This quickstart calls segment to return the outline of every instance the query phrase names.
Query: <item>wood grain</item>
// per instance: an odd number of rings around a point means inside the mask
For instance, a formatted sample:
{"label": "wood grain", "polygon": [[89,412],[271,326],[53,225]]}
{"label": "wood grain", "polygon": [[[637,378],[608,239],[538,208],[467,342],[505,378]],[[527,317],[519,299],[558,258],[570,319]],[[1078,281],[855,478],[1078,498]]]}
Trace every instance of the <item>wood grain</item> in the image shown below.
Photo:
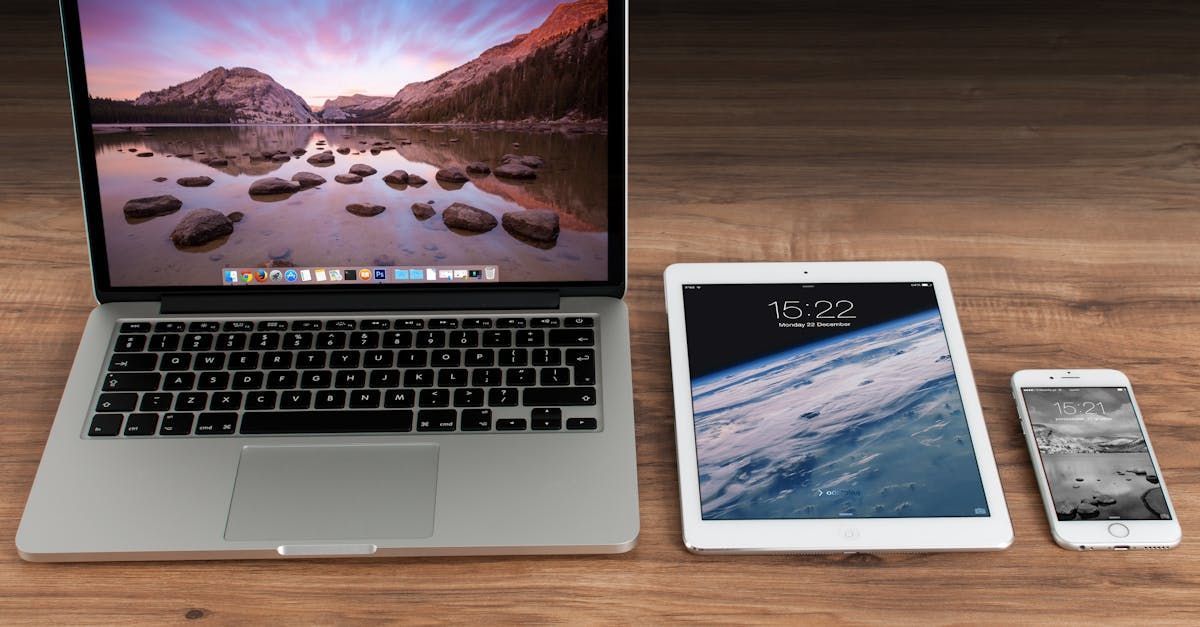
{"label": "wood grain", "polygon": [[[1200,621],[1200,546],[1190,538],[1200,510],[1200,49],[1200,8],[1190,3],[1094,2],[1086,5],[989,3],[707,3],[639,0],[634,3],[631,39],[630,305],[633,335],[642,531],[640,545],[626,556],[586,557],[43,565],[20,562],[12,538],[91,299],[54,2],[21,0],[0,7],[7,34],[0,41],[0,144],[7,149],[0,182],[0,534],[0,620],[6,622],[103,623],[208,620],[223,622],[709,621],[720,622],[1078,622],[1086,620],[1194,623]],[[691,556],[681,545],[661,271],[675,261],[938,259],[949,268],[1016,534],[1015,545],[1003,553],[728,558]],[[1184,528],[1185,545],[1172,552],[1072,554],[1050,540],[1007,387],[1007,375],[1019,368],[1069,365],[1121,367],[1133,378]]]}

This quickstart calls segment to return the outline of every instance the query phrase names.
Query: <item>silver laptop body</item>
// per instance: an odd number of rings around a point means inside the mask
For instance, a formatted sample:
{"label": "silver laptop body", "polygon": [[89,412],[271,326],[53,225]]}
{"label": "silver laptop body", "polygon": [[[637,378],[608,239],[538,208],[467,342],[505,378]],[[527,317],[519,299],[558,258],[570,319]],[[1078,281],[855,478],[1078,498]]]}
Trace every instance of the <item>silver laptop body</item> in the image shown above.
{"label": "silver laptop body", "polygon": [[[537,41],[575,42],[576,58],[532,49],[510,55],[543,63],[588,61],[595,41],[608,46],[611,126],[598,132],[595,120],[498,130],[496,125],[367,126],[389,114],[425,115],[403,91],[384,105],[332,99],[323,106],[297,105],[311,119],[193,128],[122,123],[125,115],[179,115],[167,102],[173,87],[134,98],[105,99],[104,66],[83,63],[108,58],[104,29],[88,28],[105,3],[94,0],[64,0],[62,11],[98,308],[89,316],[16,537],[19,554],[28,561],[54,561],[519,554],[615,553],[632,549],[639,531],[628,320],[625,304],[625,6],[590,1],[566,2],[512,34],[535,30]],[[354,249],[359,220],[385,220],[413,242],[390,259],[304,258],[305,243],[289,245],[286,225],[265,236],[255,220],[273,210],[325,211],[341,224],[340,245]],[[458,196],[523,211],[553,196],[554,185],[575,197],[603,187],[601,218],[588,222],[565,206],[556,241],[526,224],[471,231],[478,214],[446,211]],[[224,219],[202,214],[181,224],[225,185],[241,185],[298,168],[328,178],[326,183],[238,201],[244,215],[222,234]],[[377,182],[401,158],[411,174],[486,158],[493,174],[456,183],[429,175],[425,186]],[[353,162],[377,166],[354,190],[379,190],[387,205],[385,213],[342,211],[343,184],[331,180]],[[608,145],[606,181],[559,182],[561,161],[594,159],[573,146]],[[122,214],[120,198],[157,192],[182,199],[182,211]],[[290,249],[258,265],[243,254],[239,236]],[[419,243],[425,232],[468,250],[490,250],[497,270],[443,243],[436,254]],[[214,281],[169,280],[173,271],[190,272],[201,263]],[[534,182],[495,176],[507,156],[524,166],[512,170]],[[434,199],[435,217],[420,220],[408,204]],[[284,138],[274,156],[237,146],[259,147],[267,136]],[[169,230],[173,245],[143,264],[127,258],[159,249]],[[511,258],[533,264],[510,272],[496,246],[512,248]],[[327,169],[306,160],[327,148],[336,162]],[[197,105],[206,114],[250,116],[244,111]],[[174,181],[175,172],[216,180],[204,185]],[[217,239],[195,245],[205,236],[205,220],[217,223]],[[352,283],[350,269],[385,273]],[[522,161],[521,143],[547,153]],[[151,163],[171,179],[153,183]],[[561,28],[563,17],[579,20],[574,30]],[[499,139],[518,156],[497,154]],[[320,367],[301,367],[304,358],[320,358]],[[338,358],[353,360],[352,368],[338,369]],[[429,280],[426,271],[451,274]],[[367,360],[388,360],[376,370]]]}

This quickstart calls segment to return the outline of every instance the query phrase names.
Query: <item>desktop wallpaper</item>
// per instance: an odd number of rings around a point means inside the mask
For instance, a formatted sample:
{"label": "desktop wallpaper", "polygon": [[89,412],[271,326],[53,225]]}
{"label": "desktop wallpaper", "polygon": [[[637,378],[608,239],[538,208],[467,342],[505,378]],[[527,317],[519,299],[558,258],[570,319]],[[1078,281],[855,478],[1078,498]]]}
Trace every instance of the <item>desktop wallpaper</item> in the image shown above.
{"label": "desktop wallpaper", "polygon": [[702,518],[719,520],[987,516],[988,508],[933,287],[929,284],[735,285],[684,286],[685,315],[691,376]]}
{"label": "desktop wallpaper", "polygon": [[157,3],[80,0],[81,28],[103,218],[112,283],[116,286],[220,285],[226,268],[495,266],[501,281],[599,281],[608,278],[608,4],[606,0],[355,0],[165,0]]}

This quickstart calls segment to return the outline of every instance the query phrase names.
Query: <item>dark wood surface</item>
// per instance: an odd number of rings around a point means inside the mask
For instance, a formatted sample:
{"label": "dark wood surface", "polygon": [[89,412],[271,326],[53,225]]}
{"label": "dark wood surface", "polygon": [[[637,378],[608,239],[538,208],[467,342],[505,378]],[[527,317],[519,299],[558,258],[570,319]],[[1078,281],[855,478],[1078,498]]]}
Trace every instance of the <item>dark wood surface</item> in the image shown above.
{"label": "dark wood surface", "polygon": [[[0,6],[0,147],[0,303],[0,622],[101,623],[198,619],[225,621],[662,621],[666,620],[755,621],[1200,621],[1200,546],[1190,537],[1200,516],[1200,42],[1200,9],[1189,3],[1104,2],[1051,9],[1004,4],[804,3],[634,1],[631,43],[630,277],[642,534],[634,552],[612,557],[486,558],[45,565],[20,562],[11,543],[91,299],[59,35],[52,1],[21,0]],[[681,546],[661,270],[672,261],[937,259],[949,268],[1016,535],[1012,549],[993,554],[695,557]],[[1135,384],[1184,528],[1184,546],[1171,552],[1073,554],[1052,543],[1006,385],[1009,373],[1020,368],[1072,366],[1123,368]]]}

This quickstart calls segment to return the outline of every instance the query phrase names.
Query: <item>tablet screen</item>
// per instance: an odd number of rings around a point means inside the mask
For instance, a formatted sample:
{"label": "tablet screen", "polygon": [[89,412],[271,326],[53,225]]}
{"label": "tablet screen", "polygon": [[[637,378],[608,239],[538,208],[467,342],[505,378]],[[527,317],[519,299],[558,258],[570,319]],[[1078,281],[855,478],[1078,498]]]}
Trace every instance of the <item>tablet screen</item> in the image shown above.
{"label": "tablet screen", "polygon": [[821,284],[688,284],[683,290],[702,517],[709,520],[876,518],[989,516],[989,512],[933,283],[825,283]]}

